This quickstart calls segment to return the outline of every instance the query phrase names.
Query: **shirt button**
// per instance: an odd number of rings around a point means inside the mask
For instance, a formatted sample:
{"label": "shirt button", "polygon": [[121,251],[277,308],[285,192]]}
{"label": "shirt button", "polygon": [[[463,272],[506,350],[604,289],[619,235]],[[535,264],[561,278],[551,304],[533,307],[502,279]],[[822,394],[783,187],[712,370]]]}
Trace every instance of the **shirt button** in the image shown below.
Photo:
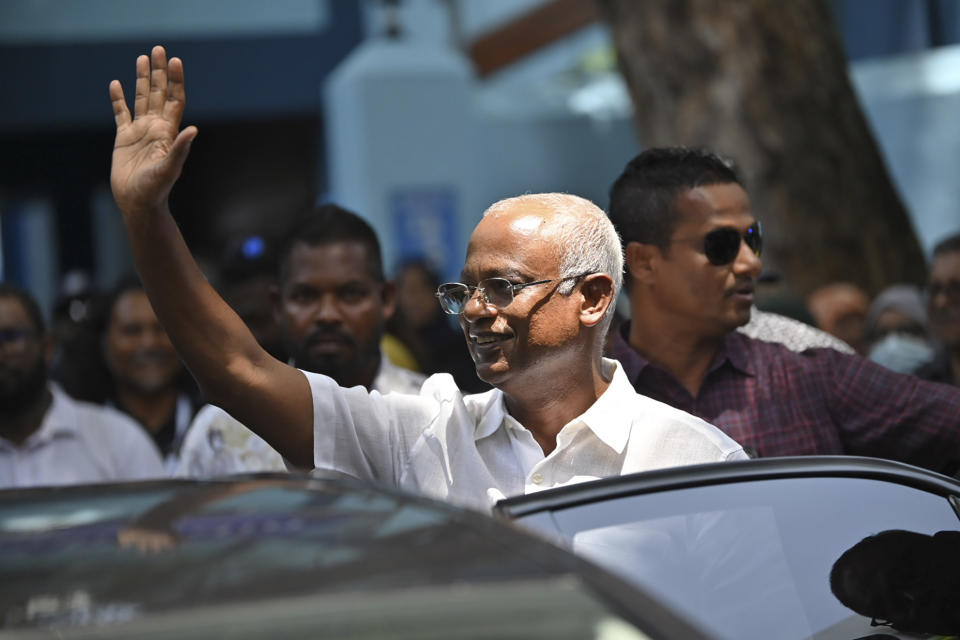
{"label": "shirt button", "polygon": [[534,473],[531,478],[531,479],[533,483],[538,485],[542,483],[543,482],[543,478],[542,474],[538,473]]}

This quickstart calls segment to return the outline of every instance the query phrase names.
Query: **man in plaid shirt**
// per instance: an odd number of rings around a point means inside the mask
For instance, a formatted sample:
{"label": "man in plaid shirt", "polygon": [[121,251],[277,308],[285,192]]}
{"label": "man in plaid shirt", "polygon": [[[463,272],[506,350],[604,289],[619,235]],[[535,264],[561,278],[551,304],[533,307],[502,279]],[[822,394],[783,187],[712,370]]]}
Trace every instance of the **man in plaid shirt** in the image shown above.
{"label": "man in plaid shirt", "polygon": [[622,325],[612,341],[611,355],[618,359],[638,392],[687,411],[721,428],[730,436],[763,457],[812,454],[851,454],[895,459],[943,472],[954,473],[960,452],[960,389],[894,373],[868,360],[825,347],[794,352],[779,343],[753,339],[735,330],[749,321],[757,279],[761,270],[761,228],[750,207],[749,199],[732,164],[709,151],[683,148],[649,149],[630,162],[611,188],[609,214],[624,243],[632,321]]}

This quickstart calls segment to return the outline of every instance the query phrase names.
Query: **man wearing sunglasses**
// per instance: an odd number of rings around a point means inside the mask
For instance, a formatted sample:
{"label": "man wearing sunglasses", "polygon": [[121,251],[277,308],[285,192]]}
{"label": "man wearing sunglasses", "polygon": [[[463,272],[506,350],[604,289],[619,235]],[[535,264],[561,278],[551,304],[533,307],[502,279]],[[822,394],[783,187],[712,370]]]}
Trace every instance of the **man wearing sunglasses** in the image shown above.
{"label": "man wearing sunglasses", "polygon": [[761,270],[762,229],[736,171],[729,162],[708,151],[683,148],[648,149],[630,162],[611,188],[609,215],[624,241],[631,319],[614,335],[612,349],[637,391],[703,418],[761,456],[817,454],[853,454],[895,459],[941,471],[954,471],[960,443],[960,394],[957,390],[897,374],[867,360],[829,348],[814,348],[798,353],[778,343],[754,339],[736,330],[750,321],[756,282]]}
{"label": "man wearing sunglasses", "polygon": [[690,415],[636,394],[614,361],[602,359],[602,347],[623,271],[620,241],[604,213],[584,199],[562,194],[529,195],[504,201],[491,207],[472,234],[460,282],[441,286],[437,297],[448,312],[457,314],[480,377],[497,388],[483,394],[463,395],[448,374],[438,374],[425,382],[419,395],[382,394],[359,387],[341,388],[330,377],[301,371],[271,357],[203,278],[180,235],[168,208],[167,195],[179,175],[197,128],[178,130],[184,102],[183,63],[156,46],[151,55],[138,58],[134,118],[130,114],[119,81],[110,84],[117,129],[111,177],[114,196],[124,217],[138,269],[164,326],[210,402],[226,409],[298,467],[325,467],[484,510],[499,498],[593,478],[674,465],[744,458],[743,449],[719,430]]}

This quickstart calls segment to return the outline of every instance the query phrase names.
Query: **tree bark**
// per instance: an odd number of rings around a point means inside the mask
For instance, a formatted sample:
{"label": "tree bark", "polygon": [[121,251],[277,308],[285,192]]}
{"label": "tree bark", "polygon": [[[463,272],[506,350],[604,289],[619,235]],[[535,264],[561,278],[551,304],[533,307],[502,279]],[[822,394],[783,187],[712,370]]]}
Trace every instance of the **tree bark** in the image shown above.
{"label": "tree bark", "polygon": [[804,296],[816,286],[840,279],[855,282],[872,294],[896,282],[923,283],[927,266],[908,215],[889,176],[847,75],[847,62],[829,12],[823,0],[598,0],[602,15],[611,28],[621,68],[633,98],[639,137],[644,146],[704,146],[735,159],[744,175],[755,213],[765,227],[764,268],[779,273],[790,288]]}

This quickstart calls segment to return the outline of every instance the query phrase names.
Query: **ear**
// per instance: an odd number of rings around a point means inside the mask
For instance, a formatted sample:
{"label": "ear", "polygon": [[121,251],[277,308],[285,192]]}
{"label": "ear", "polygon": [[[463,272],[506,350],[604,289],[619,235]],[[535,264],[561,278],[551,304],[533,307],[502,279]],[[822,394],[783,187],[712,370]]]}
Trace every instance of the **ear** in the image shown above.
{"label": "ear", "polygon": [[661,250],[655,245],[631,241],[626,244],[625,253],[626,268],[635,282],[647,282],[654,272],[657,262],[662,256]]}
{"label": "ear", "polygon": [[586,276],[580,288],[582,299],[580,313],[580,321],[584,326],[593,327],[603,318],[606,311],[613,302],[613,279],[605,273],[596,273]]}
{"label": "ear", "polygon": [[390,320],[393,316],[396,310],[396,304],[397,300],[396,291],[396,284],[392,281],[385,281],[381,286],[381,303],[382,315],[384,322]]}

